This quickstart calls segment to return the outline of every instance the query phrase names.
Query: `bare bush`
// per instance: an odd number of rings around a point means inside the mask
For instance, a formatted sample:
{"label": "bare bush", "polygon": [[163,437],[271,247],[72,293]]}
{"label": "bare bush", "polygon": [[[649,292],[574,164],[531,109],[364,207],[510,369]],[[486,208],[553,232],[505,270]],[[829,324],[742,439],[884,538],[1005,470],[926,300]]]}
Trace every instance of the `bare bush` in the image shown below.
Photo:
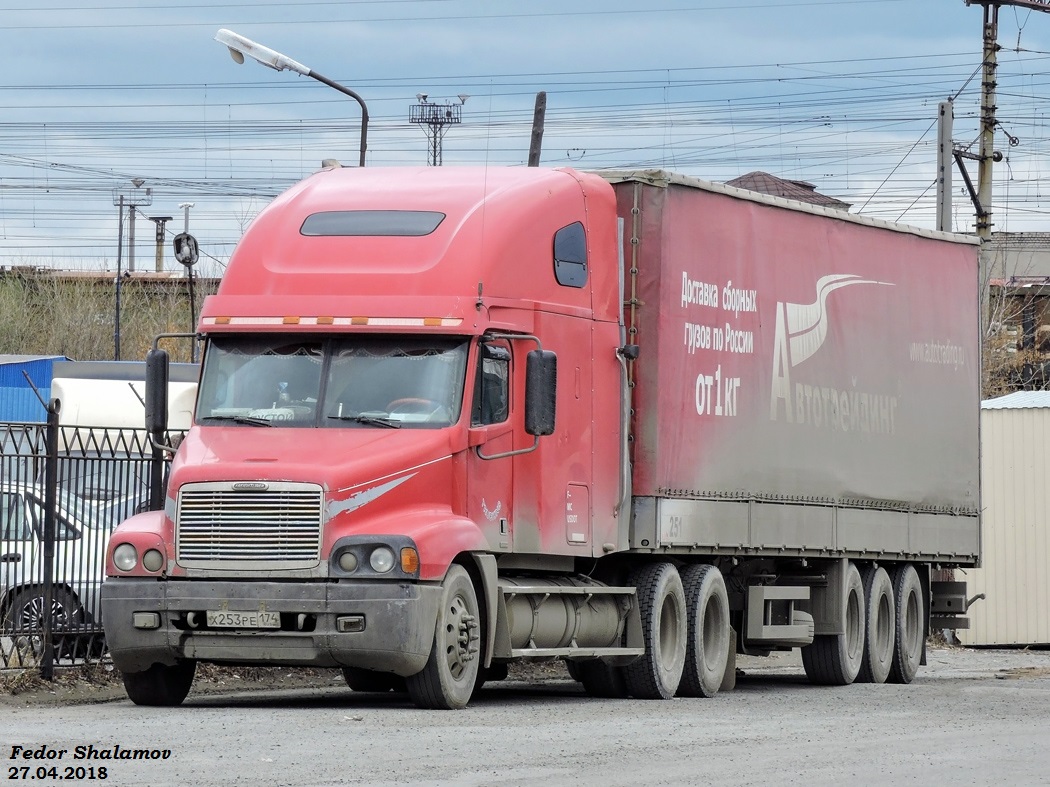
{"label": "bare bush", "polygon": [[[77,360],[114,360],[116,353],[116,287],[112,274],[77,275],[38,269],[0,270],[0,354],[58,355]],[[123,281],[120,290],[119,360],[143,360],[156,334],[191,331],[189,295],[186,280],[131,276]],[[217,280],[195,280],[195,300],[198,313],[201,300],[217,288]],[[169,346],[174,361],[189,361],[190,348],[187,342]]]}

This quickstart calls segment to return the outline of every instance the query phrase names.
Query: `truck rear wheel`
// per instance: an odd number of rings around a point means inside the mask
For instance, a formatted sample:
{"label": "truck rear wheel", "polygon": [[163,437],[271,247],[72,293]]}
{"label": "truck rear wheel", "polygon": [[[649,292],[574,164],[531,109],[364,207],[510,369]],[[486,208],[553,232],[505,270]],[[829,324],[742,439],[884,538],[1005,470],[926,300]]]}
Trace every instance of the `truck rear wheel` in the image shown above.
{"label": "truck rear wheel", "polygon": [[914,567],[907,564],[898,567],[894,573],[893,581],[895,608],[895,645],[888,680],[893,683],[907,684],[913,680],[921,663],[925,637],[924,617],[925,613],[921,583]]}
{"label": "truck rear wheel", "polygon": [[723,576],[717,567],[710,565],[689,565],[680,570],[685,595],[687,614],[687,644],[685,665],[678,691],[679,696],[692,697],[713,697],[721,687],[729,661],[730,629],[728,596]]}
{"label": "truck rear wheel", "polygon": [[169,707],[181,704],[189,692],[196,669],[196,660],[185,660],[177,663],[173,666],[154,664],[145,671],[133,673],[123,673],[122,678],[127,695],[137,706],[160,706]]}
{"label": "truck rear wheel", "polygon": [[627,687],[631,695],[640,699],[671,699],[679,688],[686,659],[687,621],[685,594],[681,578],[675,566],[667,561],[645,565],[632,576],[632,584],[636,587],[645,653],[623,669]]}
{"label": "truck rear wheel", "polygon": [[460,709],[467,705],[478,681],[480,658],[479,606],[475,589],[467,571],[461,566],[452,564],[445,578],[434,640],[429,658],[422,671],[405,679],[410,697],[418,707],[430,709]]}
{"label": "truck rear wheel", "polygon": [[864,628],[866,617],[864,603],[864,589],[861,575],[855,564],[850,561],[846,571],[842,616],[845,633],[834,635],[817,635],[812,644],[801,648],[801,654],[806,674],[811,683],[822,685],[847,685],[853,682],[859,673],[864,652]]}
{"label": "truck rear wheel", "polygon": [[571,662],[578,677],[576,678],[583,686],[587,694],[592,697],[622,699],[629,696],[623,668],[612,666],[598,659],[590,659]]}
{"label": "truck rear wheel", "polygon": [[893,589],[888,573],[882,567],[870,566],[862,573],[865,603],[865,647],[860,670],[856,678],[857,682],[870,683],[884,683],[889,675],[894,652],[895,630],[894,596]]}

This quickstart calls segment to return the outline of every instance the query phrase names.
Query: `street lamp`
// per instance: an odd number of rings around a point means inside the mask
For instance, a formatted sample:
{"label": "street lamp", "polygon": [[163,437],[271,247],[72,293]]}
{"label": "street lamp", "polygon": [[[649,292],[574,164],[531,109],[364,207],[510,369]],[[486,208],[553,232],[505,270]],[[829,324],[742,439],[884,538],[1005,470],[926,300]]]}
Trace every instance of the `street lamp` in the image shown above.
{"label": "street lamp", "polygon": [[364,101],[356,92],[312,70],[306,66],[278,52],[226,29],[220,29],[214,39],[229,48],[231,56],[236,63],[243,64],[246,55],[266,66],[277,71],[289,70],[314,79],[327,85],[341,92],[357,101],[361,108],[362,113],[359,166],[364,168],[367,143],[368,112]]}

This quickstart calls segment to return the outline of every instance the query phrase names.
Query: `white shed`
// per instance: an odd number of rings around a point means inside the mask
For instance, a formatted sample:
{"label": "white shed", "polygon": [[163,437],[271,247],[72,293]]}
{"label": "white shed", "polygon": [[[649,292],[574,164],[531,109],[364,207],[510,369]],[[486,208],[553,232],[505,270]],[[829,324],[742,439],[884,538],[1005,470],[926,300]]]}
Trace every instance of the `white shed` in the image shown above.
{"label": "white shed", "polygon": [[982,568],[956,572],[959,579],[966,578],[969,594],[984,593],[987,597],[970,607],[971,629],[957,632],[963,645],[1050,645],[1050,471],[1050,391],[1025,391],[982,402],[981,418],[982,545]]}

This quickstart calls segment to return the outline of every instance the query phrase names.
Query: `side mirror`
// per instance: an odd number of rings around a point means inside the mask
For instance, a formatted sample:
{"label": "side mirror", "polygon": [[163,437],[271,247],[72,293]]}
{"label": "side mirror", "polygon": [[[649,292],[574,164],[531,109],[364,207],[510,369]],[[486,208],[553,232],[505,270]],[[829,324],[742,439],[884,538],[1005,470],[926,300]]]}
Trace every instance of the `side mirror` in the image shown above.
{"label": "side mirror", "polygon": [[146,362],[145,397],[145,429],[158,440],[167,429],[169,364],[169,356],[166,350],[159,349],[152,349],[147,353]]}
{"label": "side mirror", "polygon": [[526,361],[525,408],[525,429],[528,434],[536,436],[544,436],[552,434],[555,428],[556,410],[557,357],[554,352],[545,350],[534,350],[528,353]]}

